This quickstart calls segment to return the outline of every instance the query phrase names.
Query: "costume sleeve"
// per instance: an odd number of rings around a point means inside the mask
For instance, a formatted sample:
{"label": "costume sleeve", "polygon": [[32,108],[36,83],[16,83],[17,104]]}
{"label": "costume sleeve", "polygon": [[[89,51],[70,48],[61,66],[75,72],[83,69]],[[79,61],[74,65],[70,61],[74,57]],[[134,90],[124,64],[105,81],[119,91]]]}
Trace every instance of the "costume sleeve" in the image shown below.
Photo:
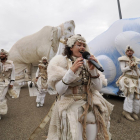
{"label": "costume sleeve", "polygon": [[120,62],[121,71],[124,72],[131,70],[129,66],[125,67],[125,62],[123,61]]}
{"label": "costume sleeve", "polygon": [[40,76],[39,75],[39,67],[36,72],[36,77]]}
{"label": "costume sleeve", "polygon": [[66,73],[62,79],[63,80],[58,81],[55,85],[56,91],[59,92],[57,93],[61,95],[65,93],[68,88],[68,84],[69,84],[75,80],[78,76],[75,74],[74,73],[70,68]]}
{"label": "costume sleeve", "polygon": [[[100,91],[102,87],[102,81],[100,77],[98,78],[91,78],[91,83],[94,89]],[[93,76],[97,76],[98,74],[98,72],[96,68],[92,69],[94,70],[89,70],[89,71],[92,77]]]}
{"label": "costume sleeve", "polygon": [[12,66],[11,78],[10,81],[11,79],[10,84],[11,85],[13,85],[15,80],[15,67],[13,63]]}
{"label": "costume sleeve", "polygon": [[140,68],[138,68],[138,73],[140,79]]}

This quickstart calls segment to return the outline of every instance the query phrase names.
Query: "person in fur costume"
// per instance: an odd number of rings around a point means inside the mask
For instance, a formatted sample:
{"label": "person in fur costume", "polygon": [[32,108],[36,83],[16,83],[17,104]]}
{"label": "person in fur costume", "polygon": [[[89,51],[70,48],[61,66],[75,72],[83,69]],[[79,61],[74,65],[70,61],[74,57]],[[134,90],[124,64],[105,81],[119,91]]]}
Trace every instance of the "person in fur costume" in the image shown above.
{"label": "person in fur costume", "polygon": [[[48,135],[47,140],[110,140],[111,136],[109,132],[110,119],[110,115],[113,109],[113,105],[106,101],[99,92],[102,87],[103,82],[105,85],[107,82],[103,74],[99,74],[99,71],[88,61],[83,59],[81,52],[88,51],[88,47],[84,38],[80,35],[74,35],[67,39],[67,43],[64,50],[64,54],[55,56],[50,62],[47,69],[48,77],[48,85],[57,91],[59,95],[58,99],[56,102],[52,112]],[[91,59],[98,62],[96,58],[91,54]]]}
{"label": "person in fur costume", "polygon": [[0,118],[1,120],[1,115],[3,115],[7,114],[8,109],[7,105],[7,101],[5,97],[7,93],[9,87],[11,89],[13,88],[13,84],[15,79],[15,70],[14,66],[13,61],[7,60],[8,56],[8,52],[3,49],[1,49],[0,52]]}
{"label": "person in fur costume", "polygon": [[45,98],[47,91],[47,68],[48,64],[47,59],[46,57],[42,57],[42,61],[41,59],[39,66],[38,64],[38,68],[36,74],[36,79],[37,85],[39,92],[37,95],[36,99],[37,105],[37,107],[41,107],[40,106],[42,107],[44,103]]}
{"label": "person in fur costume", "polygon": [[126,53],[126,56],[119,57],[118,60],[120,63],[121,70],[123,73],[121,77],[119,79],[116,84],[119,86],[120,90],[124,93],[125,97],[124,103],[123,106],[123,111],[122,113],[125,118],[131,121],[139,120],[138,119],[138,115],[140,108],[140,101],[139,103],[140,97],[140,82],[139,77],[140,73],[138,68],[138,64],[140,61],[140,59],[133,56],[134,52],[133,48],[131,46],[127,46],[125,53]]}

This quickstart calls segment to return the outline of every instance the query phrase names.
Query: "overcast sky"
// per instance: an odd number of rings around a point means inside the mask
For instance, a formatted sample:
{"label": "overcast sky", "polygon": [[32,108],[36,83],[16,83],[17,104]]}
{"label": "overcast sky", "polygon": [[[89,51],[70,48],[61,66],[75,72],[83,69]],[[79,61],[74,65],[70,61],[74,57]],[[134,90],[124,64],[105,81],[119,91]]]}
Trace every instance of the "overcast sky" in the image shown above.
{"label": "overcast sky", "polygon": [[[90,41],[103,32],[108,29],[110,25],[119,19],[118,9],[117,4],[117,0],[0,0],[0,48],[4,48],[9,51],[13,44],[21,38],[28,35],[32,34],[38,31],[43,27],[47,25],[52,26],[57,26],[66,21],[70,20],[74,20],[76,25],[75,34],[82,34],[88,42]],[[140,4],[140,0],[120,0],[121,7],[122,11],[122,18],[131,18],[140,17],[140,10],[139,6]]]}

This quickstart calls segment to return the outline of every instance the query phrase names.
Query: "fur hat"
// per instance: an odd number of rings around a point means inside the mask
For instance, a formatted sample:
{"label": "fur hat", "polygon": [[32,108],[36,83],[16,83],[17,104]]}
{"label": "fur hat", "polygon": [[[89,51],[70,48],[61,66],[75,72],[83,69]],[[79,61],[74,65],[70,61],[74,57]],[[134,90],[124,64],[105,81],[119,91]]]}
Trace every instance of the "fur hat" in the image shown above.
{"label": "fur hat", "polygon": [[41,57],[43,58],[38,62],[42,63],[44,59],[45,60],[47,61],[47,57],[43,56],[45,57]]}
{"label": "fur hat", "polygon": [[47,57],[43,56],[45,57],[42,57],[42,61],[45,60],[47,61]]}
{"label": "fur hat", "polygon": [[77,41],[83,43],[87,46],[86,41],[84,38],[85,37],[80,36],[82,35],[76,34],[78,35],[74,35],[69,38],[68,38],[67,42],[67,46],[70,47],[72,47],[75,43]]}
{"label": "fur hat", "polygon": [[125,52],[129,51],[127,50],[132,50],[134,52],[133,48],[129,45],[126,47],[126,51]]}
{"label": "fur hat", "polygon": [[1,48],[0,53],[4,53],[8,58],[9,53],[3,49],[2,50]]}

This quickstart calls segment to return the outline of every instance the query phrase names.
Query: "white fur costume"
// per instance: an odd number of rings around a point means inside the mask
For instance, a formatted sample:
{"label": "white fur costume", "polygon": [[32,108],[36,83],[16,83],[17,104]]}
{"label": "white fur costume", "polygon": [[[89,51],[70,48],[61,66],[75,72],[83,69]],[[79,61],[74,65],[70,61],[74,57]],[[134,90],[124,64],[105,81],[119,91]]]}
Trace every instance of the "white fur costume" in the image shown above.
{"label": "white fur costume", "polygon": [[[76,80],[79,76],[80,68],[79,69],[75,74],[71,71],[70,67],[72,66],[72,62],[64,56],[60,55],[57,55],[50,61],[47,72],[48,72],[48,85],[57,90],[58,94],[61,95],[57,102],[56,103],[52,113],[51,120],[49,128],[48,139],[46,140],[59,140],[57,139],[66,140],[83,140],[82,133],[82,128],[81,123],[78,122],[78,118],[82,115],[83,111],[82,106],[83,106],[88,102],[81,97],[81,100],[77,100],[77,101],[70,97],[73,93],[72,89],[67,85],[66,85],[62,82],[62,78],[65,83],[71,83]],[[99,109],[102,113],[102,118],[107,129],[109,120],[109,115],[111,114],[113,107],[110,103],[109,103],[102,97],[98,91],[99,90],[101,89],[102,85],[102,80],[105,81],[105,79],[101,79],[101,77],[100,77],[96,79],[91,79],[91,85],[90,87],[92,91],[92,97],[93,105],[90,106],[98,106]],[[97,125],[95,122],[96,118],[92,111],[89,111],[87,115],[87,124],[86,131],[87,139],[90,140],[95,140],[97,136]],[[98,72],[96,68],[95,69],[91,71],[89,69],[89,71],[92,76],[96,76]],[[84,63],[87,68],[86,62],[85,60]],[[103,140],[101,139],[103,138],[99,139],[97,140]],[[103,75],[102,78],[104,78]]]}
{"label": "white fur costume", "polygon": [[[39,64],[39,68],[37,69],[36,76],[38,78],[37,83],[38,89],[39,91],[36,98],[36,102],[42,104],[43,106],[45,98],[47,91],[47,65],[45,65],[42,63],[43,64]],[[44,56],[42,59],[42,61],[44,57],[45,58]]]}
{"label": "white fur costume", "polygon": [[13,85],[13,83],[15,79],[15,71],[13,62],[9,60],[7,60],[4,64],[0,62],[0,115],[8,114],[7,113],[7,109],[8,110],[6,101],[5,97],[8,90],[9,84],[12,85]]}
{"label": "white fur costume", "polygon": [[[130,113],[131,113],[135,112],[134,113],[138,114],[140,110],[140,100],[139,102],[140,96],[140,82],[139,77],[140,73],[138,67],[137,69],[137,65],[140,61],[140,59],[139,59],[135,57],[132,58],[135,60],[133,60],[136,65],[136,69],[132,69],[130,68],[130,64],[131,60],[127,56],[123,56],[117,59],[120,61],[121,72],[122,70],[123,74],[120,79],[118,84],[121,91],[123,91],[124,95],[126,96],[125,99],[123,107],[124,110]],[[136,97],[134,96],[136,93]]]}

